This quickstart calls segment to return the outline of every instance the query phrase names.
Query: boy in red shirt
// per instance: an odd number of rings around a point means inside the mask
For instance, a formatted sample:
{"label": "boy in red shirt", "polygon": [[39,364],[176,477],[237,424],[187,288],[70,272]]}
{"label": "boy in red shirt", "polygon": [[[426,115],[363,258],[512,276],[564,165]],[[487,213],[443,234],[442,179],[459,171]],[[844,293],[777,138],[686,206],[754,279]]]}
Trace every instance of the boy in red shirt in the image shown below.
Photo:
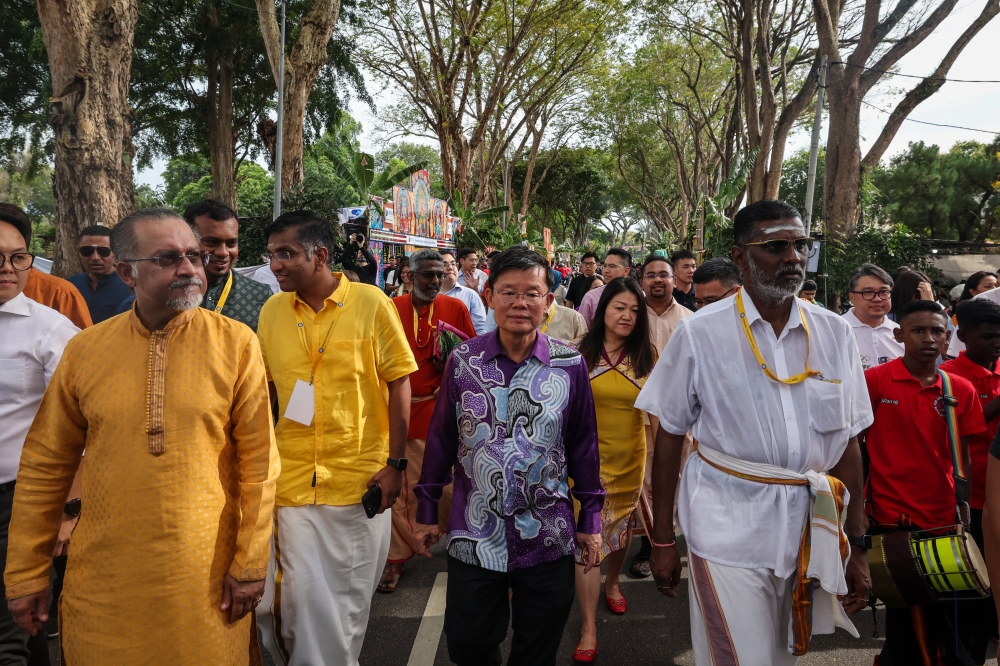
{"label": "boy in red shirt", "polygon": [[[865,372],[875,420],[865,435],[865,447],[869,460],[868,490],[873,533],[901,530],[921,530],[954,525],[956,521],[956,501],[952,460],[947,434],[941,378],[937,375],[935,363],[947,344],[947,319],[942,307],[934,301],[917,300],[902,306],[897,317],[896,340],[904,345],[904,356]],[[934,666],[967,663],[956,656],[952,601],[930,605],[886,610],[886,642],[876,662],[879,666]],[[970,438],[986,431],[982,408],[973,385],[963,377],[952,375],[952,396],[957,399],[956,417],[967,468]]]}
{"label": "boy in red shirt", "polygon": [[[963,303],[957,308],[958,338],[967,346],[958,358],[942,364],[939,368],[952,376],[964,377],[973,385],[982,406],[986,428],[984,432],[972,436],[970,446],[970,504],[971,510],[970,531],[980,549],[985,552],[982,523],[986,489],[986,469],[990,447],[1000,423],[1000,374],[995,370],[1000,355],[1000,305],[986,299],[974,299]],[[959,634],[974,663],[984,664],[989,641],[997,634],[997,620],[996,607],[991,599],[959,603]]]}

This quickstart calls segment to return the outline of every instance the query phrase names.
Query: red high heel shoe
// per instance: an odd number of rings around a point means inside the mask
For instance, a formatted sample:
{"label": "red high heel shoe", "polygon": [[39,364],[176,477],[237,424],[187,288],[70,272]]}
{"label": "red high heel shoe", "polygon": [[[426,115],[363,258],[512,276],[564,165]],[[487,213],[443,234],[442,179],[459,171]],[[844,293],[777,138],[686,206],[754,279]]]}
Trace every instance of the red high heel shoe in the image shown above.
{"label": "red high heel shoe", "polygon": [[573,659],[574,663],[593,663],[596,661],[597,651],[600,643],[595,643],[595,648],[583,650],[579,648],[580,643],[579,642],[573,653]]}
{"label": "red high heel shoe", "polygon": [[[605,596],[607,607],[613,614],[622,615],[626,613],[627,609],[627,601],[622,593],[622,598],[617,600],[612,599],[609,597]],[[619,592],[621,593],[620,587]]]}

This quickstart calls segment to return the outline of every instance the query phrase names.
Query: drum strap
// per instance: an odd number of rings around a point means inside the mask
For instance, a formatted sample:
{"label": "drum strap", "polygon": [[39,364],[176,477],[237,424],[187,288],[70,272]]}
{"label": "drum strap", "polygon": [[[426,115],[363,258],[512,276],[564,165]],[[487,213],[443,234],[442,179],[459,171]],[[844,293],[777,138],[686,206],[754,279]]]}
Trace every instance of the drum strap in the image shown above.
{"label": "drum strap", "polygon": [[937,372],[942,381],[942,399],[945,416],[948,441],[953,463],[954,478],[957,510],[959,519],[963,524],[968,525],[968,520],[962,512],[963,505],[968,508],[968,483],[957,420],[956,409],[959,401],[954,395],[951,377],[945,372],[938,368]]}

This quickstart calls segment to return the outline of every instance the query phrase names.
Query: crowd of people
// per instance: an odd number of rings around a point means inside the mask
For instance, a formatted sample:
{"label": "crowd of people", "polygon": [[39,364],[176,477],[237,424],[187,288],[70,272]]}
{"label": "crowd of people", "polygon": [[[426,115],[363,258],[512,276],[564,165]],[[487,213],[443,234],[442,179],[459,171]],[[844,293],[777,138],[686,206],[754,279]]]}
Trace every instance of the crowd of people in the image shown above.
{"label": "crowd of people", "polygon": [[15,205],[0,204],[0,543],[8,611],[0,613],[0,664],[48,664],[46,637],[58,636],[65,664],[257,664],[265,648],[276,664],[357,665],[374,594],[397,591],[414,556],[447,557],[446,641],[450,661],[463,666],[501,664],[500,646],[513,625],[509,665],[553,665],[575,600],[581,613],[574,662],[594,663],[600,650],[597,616],[601,602],[616,616],[629,614],[621,576],[652,577],[663,596],[677,596],[686,546],[692,646],[698,666],[795,664],[816,634],[857,631],[849,617],[882,598],[887,605],[880,666],[983,664],[999,623],[983,566],[957,572],[978,595],[915,594],[927,569],[904,581],[893,579],[898,554],[911,561],[941,538],[1000,577],[1000,413],[1000,291],[993,273],[973,274],[947,307],[934,300],[931,281],[919,271],[860,265],[849,280],[849,309],[843,316],[823,307],[804,271],[811,244],[797,210],[781,201],[748,204],[735,215],[732,256],[702,262],[688,250],[636,259],[624,248],[584,253],[575,269],[519,245],[482,257],[476,249],[421,250],[380,267],[361,234],[352,234],[338,254],[335,227],[312,211],[285,212],[266,229],[265,266],[249,277],[238,271],[239,223],[233,210],[216,201],[199,202],[180,216],[167,209],[138,210],[113,226],[82,228],[77,246],[84,271],[64,281],[33,268],[31,219]]}

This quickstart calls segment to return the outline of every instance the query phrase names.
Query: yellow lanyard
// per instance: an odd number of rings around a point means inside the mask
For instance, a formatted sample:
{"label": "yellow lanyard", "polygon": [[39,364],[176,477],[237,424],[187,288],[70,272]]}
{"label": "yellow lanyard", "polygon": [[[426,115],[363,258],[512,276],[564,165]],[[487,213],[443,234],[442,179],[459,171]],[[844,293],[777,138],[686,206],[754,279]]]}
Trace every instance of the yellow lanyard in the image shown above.
{"label": "yellow lanyard", "polygon": [[785,384],[794,385],[804,381],[809,377],[823,374],[810,368],[808,363],[810,346],[810,333],[807,321],[804,314],[799,306],[800,318],[806,334],[807,353],[806,362],[806,370],[800,374],[784,379],[779,379],[768,367],[760,352],[746,315],[742,297],[743,289],[737,292],[736,301],[741,323],[748,342],[755,355],[757,362],[768,377],[773,380]]}
{"label": "yellow lanyard", "polygon": [[[340,312],[344,304],[343,302],[338,302],[338,309],[334,311],[333,319],[322,341],[318,350],[319,354],[317,357],[313,355],[310,345],[307,343],[304,331],[304,325],[296,312],[296,317],[298,329],[301,341],[305,350],[310,356],[312,360],[311,372],[309,384],[313,384],[316,371],[322,360],[322,356],[325,351],[325,347],[339,319]],[[319,312],[315,314],[319,317]]]}
{"label": "yellow lanyard", "polygon": [[234,280],[232,269],[230,272],[225,286],[214,310],[217,313],[221,313],[227,300],[229,294]]}
{"label": "yellow lanyard", "polygon": [[414,321],[414,341],[418,349],[426,348],[433,336],[434,322],[433,318],[434,314],[434,301],[432,301],[430,307],[428,319],[431,331],[428,336],[428,338],[423,345],[419,345],[419,336],[418,332],[419,323],[417,309],[414,307],[413,317]]}
{"label": "yellow lanyard", "polygon": [[555,309],[556,305],[553,303],[542,326],[540,327],[539,331],[543,334],[545,334],[554,316]]}

